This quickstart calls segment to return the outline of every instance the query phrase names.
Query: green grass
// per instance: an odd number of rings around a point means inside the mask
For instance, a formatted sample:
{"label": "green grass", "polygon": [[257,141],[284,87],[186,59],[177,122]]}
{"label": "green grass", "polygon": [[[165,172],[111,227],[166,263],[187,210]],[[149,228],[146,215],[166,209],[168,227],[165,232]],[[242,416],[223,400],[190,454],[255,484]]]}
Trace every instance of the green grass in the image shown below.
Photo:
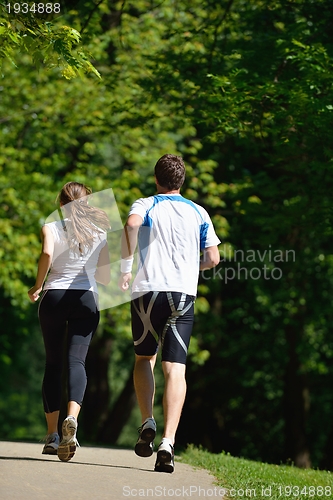
{"label": "green grass", "polygon": [[218,498],[223,498],[223,489],[227,490],[224,498],[246,499],[250,498],[276,500],[306,500],[311,499],[320,500],[333,498],[333,476],[331,472],[308,469],[301,469],[287,465],[274,465],[233,457],[228,454],[212,454],[203,450],[190,446],[181,455],[181,460],[195,467],[204,468],[210,472],[216,479],[216,490],[211,496]]}

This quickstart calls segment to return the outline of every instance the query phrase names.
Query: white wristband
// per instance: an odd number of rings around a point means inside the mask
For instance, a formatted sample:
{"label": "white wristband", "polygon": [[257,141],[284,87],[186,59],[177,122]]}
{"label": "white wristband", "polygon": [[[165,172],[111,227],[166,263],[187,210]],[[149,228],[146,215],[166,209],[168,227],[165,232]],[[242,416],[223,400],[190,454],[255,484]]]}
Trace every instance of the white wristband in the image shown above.
{"label": "white wristband", "polygon": [[134,259],[133,255],[132,257],[131,257],[127,259],[121,259],[121,273],[126,274],[126,273],[130,273],[132,271],[132,267]]}

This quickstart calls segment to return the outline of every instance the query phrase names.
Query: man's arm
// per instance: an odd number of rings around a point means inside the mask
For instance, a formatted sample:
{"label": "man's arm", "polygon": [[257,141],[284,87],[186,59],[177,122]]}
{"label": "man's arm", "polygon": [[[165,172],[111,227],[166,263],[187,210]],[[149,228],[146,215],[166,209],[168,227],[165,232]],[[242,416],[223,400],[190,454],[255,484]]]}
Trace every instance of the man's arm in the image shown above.
{"label": "man's arm", "polygon": [[213,268],[214,267],[219,264],[220,260],[220,256],[219,251],[217,246],[212,246],[204,249],[200,260],[200,271]]}
{"label": "man's arm", "polygon": [[127,259],[133,256],[136,248],[138,235],[138,231],[141,226],[143,221],[142,217],[136,214],[131,214],[128,218],[123,231],[122,236],[121,255],[122,259]]}
{"label": "man's arm", "polygon": [[121,276],[119,280],[119,287],[125,292],[129,287],[129,283],[132,277],[132,273],[131,273],[135,250],[137,245],[138,233],[143,221],[142,217],[136,214],[131,214],[128,218],[126,223],[122,234],[121,247]]}

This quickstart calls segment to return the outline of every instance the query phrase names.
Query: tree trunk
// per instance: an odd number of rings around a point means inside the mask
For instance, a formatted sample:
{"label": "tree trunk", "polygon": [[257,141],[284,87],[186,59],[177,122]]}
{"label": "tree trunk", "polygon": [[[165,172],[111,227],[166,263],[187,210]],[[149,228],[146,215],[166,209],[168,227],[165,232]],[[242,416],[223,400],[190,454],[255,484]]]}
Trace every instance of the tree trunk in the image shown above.
{"label": "tree trunk", "polygon": [[322,458],[321,464],[321,468],[325,470],[333,471],[333,426],[328,437],[326,446],[323,459]]}
{"label": "tree trunk", "polygon": [[98,441],[108,444],[115,444],[124,426],[127,422],[136,403],[136,399],[133,381],[133,369],[131,369],[124,387],[108,416],[100,430],[98,434]]}
{"label": "tree trunk", "polygon": [[86,362],[87,380],[87,387],[82,408],[82,416],[80,424],[84,432],[84,437],[89,441],[95,441],[100,428],[102,428],[107,417],[110,401],[110,389],[108,379],[109,365],[113,341],[109,334],[103,332],[101,336],[95,336],[90,346]]}
{"label": "tree trunk", "polygon": [[286,459],[291,461],[298,467],[303,468],[307,468],[311,467],[310,453],[305,430],[306,418],[309,407],[309,394],[306,382],[306,376],[300,373],[300,364],[297,353],[297,342],[299,326],[296,321],[287,327],[286,336],[289,349],[289,360],[286,368],[285,385],[285,421]]}

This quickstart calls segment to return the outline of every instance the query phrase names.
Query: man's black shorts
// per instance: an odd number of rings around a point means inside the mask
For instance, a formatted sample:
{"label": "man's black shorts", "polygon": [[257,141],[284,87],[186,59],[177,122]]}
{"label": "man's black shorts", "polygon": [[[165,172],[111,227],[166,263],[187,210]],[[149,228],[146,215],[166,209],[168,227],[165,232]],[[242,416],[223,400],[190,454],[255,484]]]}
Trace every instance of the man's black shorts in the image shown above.
{"label": "man's black shorts", "polygon": [[192,331],[194,315],[194,305],[195,297],[179,292],[165,292],[149,292],[138,297],[134,296],[131,305],[132,327],[132,332],[134,343],[134,349],[136,354],[146,356],[153,356],[157,351],[160,344],[162,352],[162,361],[168,361],[186,364],[187,352]]}

